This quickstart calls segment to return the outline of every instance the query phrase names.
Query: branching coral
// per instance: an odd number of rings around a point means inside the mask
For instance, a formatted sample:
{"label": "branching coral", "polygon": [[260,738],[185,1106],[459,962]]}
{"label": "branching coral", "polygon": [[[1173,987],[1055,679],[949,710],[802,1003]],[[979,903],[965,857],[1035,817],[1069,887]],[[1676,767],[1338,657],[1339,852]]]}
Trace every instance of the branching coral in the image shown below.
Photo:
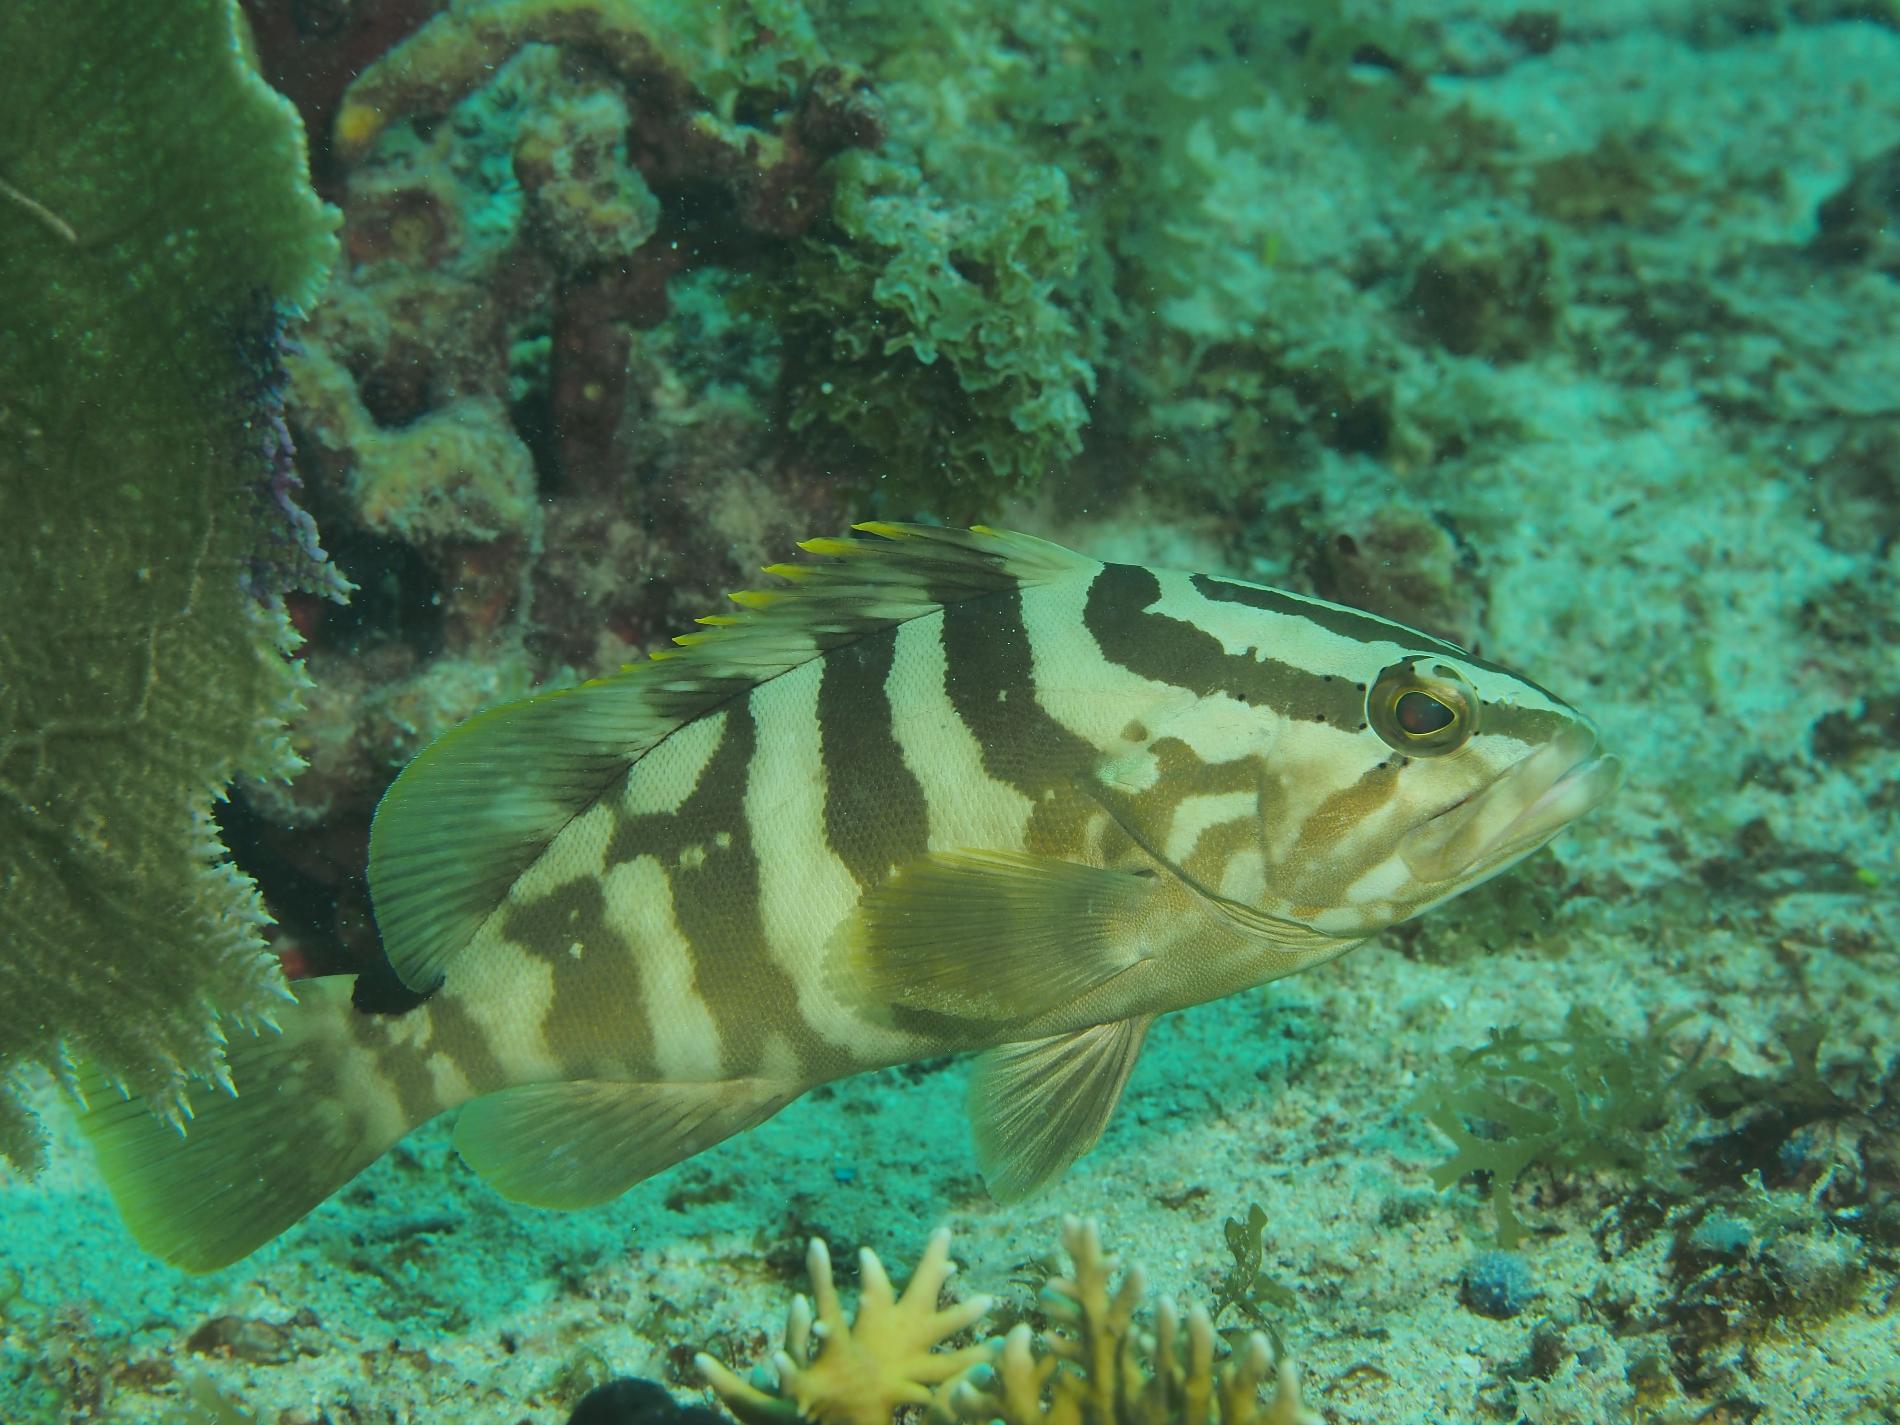
{"label": "branching coral", "polygon": [[[236,1016],[265,1014],[282,982],[258,935],[263,916],[253,885],[225,862],[210,809],[235,778],[287,776],[297,764],[284,735],[305,683],[281,595],[340,591],[296,505],[276,390],[283,311],[311,301],[334,256],[333,219],[309,189],[297,116],[259,81],[241,52],[231,0],[184,0],[156,7],[129,0],[23,0],[0,9],[0,50],[9,60],[0,98],[0,287],[0,566],[0,970],[0,1082],[25,1063],[84,1053],[154,1103],[178,1112],[188,1076],[218,1073],[220,1036],[212,1006]],[[0,1155],[31,1164],[35,1129],[24,1108],[0,1088]]]}
{"label": "branching coral", "polygon": [[1163,1301],[1156,1309],[1152,1336],[1137,1329],[1136,1312],[1146,1287],[1140,1268],[1131,1268],[1115,1283],[1116,1260],[1103,1253],[1094,1224],[1066,1219],[1061,1240],[1072,1261],[1072,1274],[1045,1284],[1043,1306],[1063,1331],[1036,1336],[1025,1323],[1014,1327],[1005,1341],[992,1386],[961,1383],[951,1401],[954,1418],[970,1423],[1000,1419],[1007,1425],[1318,1425],[1318,1418],[1302,1406],[1297,1376],[1290,1362],[1277,1356],[1266,1335],[1252,1332],[1228,1358],[1215,1362],[1216,1337],[1209,1312],[1197,1303],[1183,1320],[1173,1303]]}
{"label": "branching coral", "polygon": [[1059,1329],[1038,1334],[1021,1322],[1002,1341],[938,1351],[944,1341],[982,1320],[991,1302],[980,1296],[940,1310],[935,1302],[947,1278],[948,1231],[935,1233],[902,1300],[893,1305],[889,1283],[873,1253],[865,1252],[864,1293],[857,1323],[847,1323],[837,1302],[823,1245],[814,1241],[810,1261],[821,1336],[814,1350],[812,1309],[799,1297],[788,1316],[787,1347],[777,1356],[778,1384],[747,1383],[705,1354],[696,1359],[708,1383],[746,1425],[783,1425],[799,1419],[838,1425],[889,1425],[898,1405],[922,1406],[933,1425],[1211,1425],[1317,1425],[1317,1417],[1302,1406],[1296,1374],[1259,1332],[1249,1336],[1228,1358],[1215,1360],[1219,1341],[1207,1309],[1196,1305],[1184,1318],[1172,1303],[1159,1304],[1149,1333],[1136,1320],[1146,1284],[1138,1268],[1114,1278],[1119,1264],[1103,1252],[1094,1224],[1069,1218],[1061,1231],[1072,1274],[1046,1282],[1041,1305]]}
{"label": "branching coral", "polygon": [[938,1298],[955,1269],[948,1256],[950,1233],[940,1228],[931,1238],[901,1297],[896,1295],[877,1255],[867,1248],[860,1253],[861,1296],[856,1320],[846,1319],[835,1287],[826,1243],[813,1239],[806,1259],[814,1301],[797,1296],[788,1314],[784,1347],[773,1357],[778,1376],[775,1390],[746,1382],[704,1353],[695,1358],[698,1369],[735,1415],[750,1425],[778,1425],[800,1419],[831,1425],[888,1425],[899,1406],[933,1404],[943,1396],[947,1384],[992,1356],[992,1349],[978,1344],[944,1351],[937,1348],[984,1317],[993,1302],[979,1295],[940,1309]]}

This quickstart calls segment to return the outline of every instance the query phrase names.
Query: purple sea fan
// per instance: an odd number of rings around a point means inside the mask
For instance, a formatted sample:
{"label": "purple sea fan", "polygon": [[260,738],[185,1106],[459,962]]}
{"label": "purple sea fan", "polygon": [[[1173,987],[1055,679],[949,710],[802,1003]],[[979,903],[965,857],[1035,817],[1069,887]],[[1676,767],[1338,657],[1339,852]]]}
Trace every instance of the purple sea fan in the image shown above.
{"label": "purple sea fan", "polygon": [[344,604],[355,587],[326,555],[313,517],[297,501],[303,483],[295,465],[295,446],[285,417],[288,377],[283,358],[301,349],[287,334],[287,316],[276,304],[260,301],[260,315],[240,325],[238,338],[252,381],[237,394],[244,432],[262,460],[261,477],[255,484],[254,545],[241,584],[258,601],[271,604],[291,592],[303,592]]}

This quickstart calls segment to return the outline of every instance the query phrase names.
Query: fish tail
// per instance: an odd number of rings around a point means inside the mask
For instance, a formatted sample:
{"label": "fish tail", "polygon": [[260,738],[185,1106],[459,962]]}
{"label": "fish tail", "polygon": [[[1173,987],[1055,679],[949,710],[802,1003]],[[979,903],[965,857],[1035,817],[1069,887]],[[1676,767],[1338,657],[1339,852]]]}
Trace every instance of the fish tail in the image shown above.
{"label": "fish tail", "polygon": [[219,1087],[197,1096],[182,1130],[155,1117],[143,1100],[121,1093],[93,1064],[79,1066],[79,1087],[86,1106],[77,1119],[95,1152],[102,1176],[132,1235],[144,1249],[190,1272],[205,1272],[234,1262],[282,1233],[388,1150],[402,1135],[432,1113],[389,1072],[388,1053],[356,1023],[367,1018],[351,1008],[352,975],[301,981],[277,1018],[282,1031],[234,1030],[226,1047],[231,1092]]}

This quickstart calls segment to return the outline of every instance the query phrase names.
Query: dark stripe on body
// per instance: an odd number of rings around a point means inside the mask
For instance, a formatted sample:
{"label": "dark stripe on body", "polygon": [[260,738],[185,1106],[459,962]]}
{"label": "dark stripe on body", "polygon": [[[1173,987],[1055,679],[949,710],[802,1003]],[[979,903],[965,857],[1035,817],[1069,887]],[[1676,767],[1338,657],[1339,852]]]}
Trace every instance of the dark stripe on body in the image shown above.
{"label": "dark stripe on body", "polygon": [[[444,1106],[437,1100],[427,1062],[431,1051],[420,1050],[411,1043],[396,1043],[391,1036],[391,1026],[403,1022],[401,1017],[393,1018],[360,1012],[352,1009],[346,1019],[350,1037],[357,1046],[373,1055],[378,1069],[395,1093],[399,1109],[405,1121],[412,1125],[419,1124],[435,1116]],[[354,1105],[343,1105],[359,1125],[366,1122],[367,1109]]]}
{"label": "dark stripe on body", "polygon": [[1078,781],[1102,759],[1100,749],[1053,718],[1038,701],[1021,591],[1012,588],[988,598],[945,608],[942,629],[946,696],[979,747],[984,769],[990,776],[1026,795],[1034,805],[1025,850],[1048,855],[1071,854],[1080,845],[1092,807],[1077,791]]}
{"label": "dark stripe on body", "polygon": [[864,889],[884,882],[891,867],[924,855],[928,846],[928,814],[922,787],[905,762],[896,738],[887,683],[893,663],[896,634],[894,628],[833,650],[822,662],[817,711],[825,785],[824,812],[826,843]]}
{"label": "dark stripe on body", "polygon": [[[608,868],[646,854],[655,857],[666,870],[674,899],[674,918],[689,947],[695,986],[715,1022],[723,1054],[722,1069],[729,1078],[758,1072],[768,1031],[782,1031],[803,1067],[814,1070],[837,1059],[837,1052],[812,1033],[796,1009],[796,987],[789,975],[770,958],[761,917],[759,865],[743,803],[758,735],[751,696],[727,704],[721,741],[677,813],[618,814],[605,856]],[[693,846],[706,848],[705,861],[690,867],[679,865],[681,853]],[[731,839],[725,848],[716,843],[722,831]]]}
{"label": "dark stripe on body", "polygon": [[[1408,637],[1417,641],[1405,650],[1423,664],[1440,655],[1453,657],[1460,664],[1487,671],[1532,689],[1565,710],[1570,706],[1517,672],[1474,656],[1441,639],[1339,605],[1309,604],[1267,587],[1232,582],[1198,574],[1191,576],[1195,589],[1210,600],[1232,602],[1266,611],[1308,619],[1332,632],[1361,641],[1405,642]],[[1512,737],[1534,747],[1548,741],[1582,717],[1570,711],[1525,707],[1489,701],[1480,703],[1479,734]],[[1350,714],[1340,702],[1327,703],[1328,719],[1351,730],[1364,724],[1363,694],[1351,684],[1336,678],[1327,686],[1351,692]],[[1296,702],[1294,716],[1302,715]],[[1303,715],[1313,716],[1310,705]]]}
{"label": "dark stripe on body", "polygon": [[1270,612],[1307,619],[1326,630],[1362,642],[1394,642],[1423,657],[1446,653],[1468,666],[1501,675],[1528,686],[1560,706],[1569,707],[1562,700],[1513,669],[1498,665],[1421,631],[1356,610],[1328,603],[1308,603],[1275,589],[1196,574],[1191,576],[1195,589],[1211,601],[1236,603]]}
{"label": "dark stripe on body", "polygon": [[[550,967],[553,993],[541,1028],[549,1048],[561,1057],[563,1070],[574,1077],[619,1077],[622,1073],[651,1071],[654,1049],[633,950],[623,931],[608,918],[602,883],[595,877],[578,877],[532,902],[506,906],[502,927],[504,937]],[[570,948],[579,943],[583,951],[577,958]]]}
{"label": "dark stripe on body", "polygon": [[1216,637],[1190,622],[1151,610],[1163,593],[1154,573],[1142,566],[1105,564],[1090,586],[1084,616],[1085,625],[1109,660],[1146,678],[1187,688],[1202,696],[1221,693],[1297,720],[1323,720],[1351,732],[1363,724],[1364,693],[1346,678],[1318,673],[1250,651],[1230,655]]}
{"label": "dark stripe on body", "polygon": [[1152,786],[1135,793],[1118,789],[1119,805],[1134,811],[1145,825],[1168,825],[1179,805],[1192,797],[1246,792],[1258,795],[1261,785],[1262,769],[1259,757],[1248,755],[1249,749],[1240,749],[1235,757],[1219,763],[1204,762],[1187,743],[1176,737],[1162,736],[1148,747],[1158,769]]}
{"label": "dark stripe on body", "polygon": [[1401,759],[1390,759],[1368,768],[1353,782],[1332,793],[1309,813],[1287,858],[1291,862],[1307,861],[1316,864],[1324,862],[1341,840],[1380,811],[1398,791],[1403,767],[1407,764]]}
{"label": "dark stripe on body", "polygon": [[1213,824],[1202,831],[1189,855],[1179,864],[1202,885],[1217,889],[1223,876],[1234,859],[1244,852],[1251,852],[1255,863],[1265,867],[1262,827],[1257,812],[1253,815]]}
{"label": "dark stripe on body", "polygon": [[1571,715],[1548,709],[1522,707],[1485,701],[1480,710],[1480,733],[1484,735],[1500,735],[1515,738],[1535,747],[1553,739],[1565,728],[1584,721],[1581,714]]}
{"label": "dark stripe on body", "polygon": [[506,1076],[489,1043],[486,1032],[471,1018],[463,1002],[452,993],[444,992],[429,1000],[426,1011],[431,1025],[431,1050],[443,1051],[478,1095],[507,1086]]}
{"label": "dark stripe on body", "polygon": [[1301,618],[1335,634],[1361,642],[1393,642],[1422,653],[1449,654],[1473,663],[1480,663],[1456,644],[1365,612],[1328,602],[1309,602],[1273,588],[1196,573],[1190,577],[1196,590],[1211,601],[1236,603],[1277,614]]}

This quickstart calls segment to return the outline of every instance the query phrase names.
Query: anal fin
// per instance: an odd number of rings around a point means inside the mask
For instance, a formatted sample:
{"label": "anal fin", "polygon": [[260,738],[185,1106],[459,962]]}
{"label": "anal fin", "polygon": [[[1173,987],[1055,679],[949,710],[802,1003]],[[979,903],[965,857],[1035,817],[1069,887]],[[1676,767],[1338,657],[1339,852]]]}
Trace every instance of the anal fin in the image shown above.
{"label": "anal fin", "polygon": [[644,1179],[772,1116],[797,1094],[782,1084],[754,1078],[708,1083],[639,1083],[581,1080],[522,1085],[476,1099],[463,1110],[452,1139],[460,1155],[501,1195],[532,1206],[571,1209],[607,1202]]}
{"label": "anal fin", "polygon": [[1144,1015],[1098,1025],[1074,1033],[999,1046],[979,1056],[968,1097],[979,1164],[991,1195],[1001,1203],[1015,1202],[1031,1195],[1061,1175],[1099,1139],[1127,1081],[1154,1016]]}

